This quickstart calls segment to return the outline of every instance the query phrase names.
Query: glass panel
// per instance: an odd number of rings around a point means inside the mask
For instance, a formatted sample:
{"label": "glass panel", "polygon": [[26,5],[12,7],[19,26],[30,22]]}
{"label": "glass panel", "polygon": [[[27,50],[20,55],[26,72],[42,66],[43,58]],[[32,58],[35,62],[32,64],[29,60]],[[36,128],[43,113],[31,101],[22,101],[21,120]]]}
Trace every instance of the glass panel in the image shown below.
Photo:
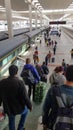
{"label": "glass panel", "polygon": [[2,67],[2,61],[0,61],[0,67]]}
{"label": "glass panel", "polygon": [[6,58],[2,61],[2,65],[5,65],[7,62],[7,58]]}
{"label": "glass panel", "polygon": [[12,55],[9,55],[8,57],[8,61],[10,61],[12,59]]}

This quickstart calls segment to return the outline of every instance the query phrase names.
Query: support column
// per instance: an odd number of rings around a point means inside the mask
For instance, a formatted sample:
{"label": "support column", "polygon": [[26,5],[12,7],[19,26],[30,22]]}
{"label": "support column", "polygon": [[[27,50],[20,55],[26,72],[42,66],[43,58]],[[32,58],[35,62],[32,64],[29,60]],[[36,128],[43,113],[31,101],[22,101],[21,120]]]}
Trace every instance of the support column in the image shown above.
{"label": "support column", "polygon": [[11,4],[10,0],[5,0],[6,13],[7,18],[8,30],[9,38],[12,38],[13,36],[12,21],[12,15],[11,8]]}
{"label": "support column", "polygon": [[44,27],[45,25],[45,19],[43,20],[44,22]]}
{"label": "support column", "polygon": [[37,8],[35,11],[35,27],[37,30]]}
{"label": "support column", "polygon": [[47,27],[47,20],[45,18],[45,24]]}
{"label": "support column", "polygon": [[47,19],[47,25],[49,25],[49,21]]}
{"label": "support column", "polygon": [[42,27],[42,12],[40,12],[40,27]]}
{"label": "support column", "polygon": [[32,30],[32,6],[33,5],[29,4],[29,15],[30,27],[30,33]]}
{"label": "support column", "polygon": [[22,23],[20,19],[19,23],[19,27],[22,28]]}

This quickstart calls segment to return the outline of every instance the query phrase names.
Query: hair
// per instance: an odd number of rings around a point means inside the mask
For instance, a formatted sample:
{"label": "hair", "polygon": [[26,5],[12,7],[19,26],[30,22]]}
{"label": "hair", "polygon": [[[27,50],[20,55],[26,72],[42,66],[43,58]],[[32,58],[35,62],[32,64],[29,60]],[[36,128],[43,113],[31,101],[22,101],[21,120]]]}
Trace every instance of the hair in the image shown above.
{"label": "hair", "polygon": [[65,61],[65,59],[61,60],[64,61]]}
{"label": "hair", "polygon": [[15,65],[11,65],[9,68],[9,72],[10,76],[12,76],[16,75],[18,71],[18,67]]}
{"label": "hair", "polygon": [[73,82],[73,65],[69,65],[67,68],[66,73],[66,77],[67,81],[69,81]]}
{"label": "hair", "polygon": [[35,50],[38,50],[38,47],[36,45]]}
{"label": "hair", "polygon": [[46,64],[44,60],[43,63],[44,66]]}
{"label": "hair", "polygon": [[64,71],[63,70],[62,66],[59,66],[57,67],[53,70],[57,73]]}
{"label": "hair", "polygon": [[30,58],[26,58],[26,64],[29,64],[30,62]]}

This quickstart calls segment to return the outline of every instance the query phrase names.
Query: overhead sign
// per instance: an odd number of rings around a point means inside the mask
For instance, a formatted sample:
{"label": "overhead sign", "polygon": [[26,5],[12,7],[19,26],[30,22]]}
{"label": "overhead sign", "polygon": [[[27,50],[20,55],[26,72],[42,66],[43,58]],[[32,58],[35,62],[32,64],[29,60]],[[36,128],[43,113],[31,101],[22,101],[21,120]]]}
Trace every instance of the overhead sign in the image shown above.
{"label": "overhead sign", "polygon": [[66,21],[50,21],[49,24],[66,24]]}

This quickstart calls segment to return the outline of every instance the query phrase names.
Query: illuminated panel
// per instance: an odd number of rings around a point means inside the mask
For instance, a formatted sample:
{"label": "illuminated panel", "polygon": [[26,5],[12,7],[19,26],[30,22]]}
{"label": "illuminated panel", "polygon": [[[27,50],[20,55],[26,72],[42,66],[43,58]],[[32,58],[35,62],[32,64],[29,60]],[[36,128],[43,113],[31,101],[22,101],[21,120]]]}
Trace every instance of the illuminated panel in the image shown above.
{"label": "illuminated panel", "polygon": [[66,21],[52,21],[50,22],[48,23],[50,24],[66,24]]}

